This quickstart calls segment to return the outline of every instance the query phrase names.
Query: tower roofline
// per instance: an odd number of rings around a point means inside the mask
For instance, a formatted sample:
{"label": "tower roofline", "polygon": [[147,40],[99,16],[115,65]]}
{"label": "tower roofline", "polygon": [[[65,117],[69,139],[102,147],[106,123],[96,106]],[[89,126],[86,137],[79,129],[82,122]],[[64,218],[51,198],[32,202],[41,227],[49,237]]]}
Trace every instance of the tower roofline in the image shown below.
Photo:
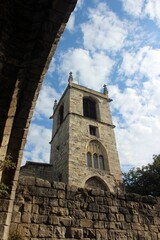
{"label": "tower roofline", "polygon": [[[93,95],[97,97],[102,97],[100,98],[107,99],[109,103],[110,101],[111,103],[112,99],[108,98],[108,92],[106,93],[102,93],[97,91],[90,88],[88,88],[78,84],[72,82],[71,84],[69,83],[64,91],[64,94],[63,92],[62,96],[58,102],[54,110],[54,112],[55,112],[58,107],[61,103],[63,99],[64,96],[68,90],[68,89],[75,88],[73,89],[78,89],[80,91],[88,93]],[[52,114],[54,115],[54,113]]]}
{"label": "tower roofline", "polygon": [[71,83],[73,84],[69,87],[75,88],[84,92],[90,93],[95,95],[96,96],[103,98],[108,99],[108,94],[105,94],[97,91],[90,88],[85,87],[81,85],[75,83]]}

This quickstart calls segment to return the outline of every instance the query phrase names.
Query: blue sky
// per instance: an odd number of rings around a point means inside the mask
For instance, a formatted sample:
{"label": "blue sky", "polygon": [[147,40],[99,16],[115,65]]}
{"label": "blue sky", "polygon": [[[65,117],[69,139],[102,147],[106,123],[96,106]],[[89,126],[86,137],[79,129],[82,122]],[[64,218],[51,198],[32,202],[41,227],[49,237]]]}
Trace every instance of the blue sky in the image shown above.
{"label": "blue sky", "polygon": [[74,81],[78,82],[82,85],[100,91],[105,83],[109,91],[109,97],[114,100],[110,105],[113,117],[113,121],[116,126],[115,132],[120,161],[123,170],[127,170],[131,167],[144,165],[152,161],[152,154],[160,154],[160,146],[159,142],[160,130],[160,44],[160,13],[159,15],[160,4],[160,0],[79,0],[75,10],[72,14],[52,60],[41,91],[38,100],[30,128],[26,146],[24,152],[23,165],[27,159],[30,161],[49,162],[50,150],[49,142],[51,138],[52,121],[48,119],[52,115],[54,99],[59,99],[67,85],[69,71],[73,72]]}

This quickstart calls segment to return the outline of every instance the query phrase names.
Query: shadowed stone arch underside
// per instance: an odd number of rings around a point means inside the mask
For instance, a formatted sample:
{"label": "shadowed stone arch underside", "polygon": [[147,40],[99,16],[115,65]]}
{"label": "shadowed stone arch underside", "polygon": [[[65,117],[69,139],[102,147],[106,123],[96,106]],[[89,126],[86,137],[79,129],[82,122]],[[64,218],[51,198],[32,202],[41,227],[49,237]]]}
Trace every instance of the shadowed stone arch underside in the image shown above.
{"label": "shadowed stone arch underside", "polygon": [[107,191],[109,191],[109,189],[106,183],[100,178],[96,176],[90,178],[86,181],[85,185],[85,189],[86,188],[98,189],[97,188]]}

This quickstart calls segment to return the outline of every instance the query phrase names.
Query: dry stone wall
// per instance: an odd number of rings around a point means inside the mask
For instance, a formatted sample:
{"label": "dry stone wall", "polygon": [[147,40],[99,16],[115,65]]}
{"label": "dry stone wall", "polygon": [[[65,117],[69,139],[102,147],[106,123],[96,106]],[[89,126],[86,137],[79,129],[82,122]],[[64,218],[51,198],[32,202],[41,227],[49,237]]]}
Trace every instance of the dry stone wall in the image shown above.
{"label": "dry stone wall", "polygon": [[[134,194],[114,194],[98,189],[94,190],[84,189],[66,185],[60,182],[51,182],[37,178],[24,176],[19,180],[19,184],[17,191],[10,231],[12,234],[17,231],[23,234],[23,239],[27,240],[29,239],[33,240],[66,239],[83,239],[87,240],[91,239],[104,240],[102,239],[119,240],[156,240],[160,239],[160,198],[149,196],[141,196]],[[5,200],[1,200],[0,209],[2,212],[5,208]]]}

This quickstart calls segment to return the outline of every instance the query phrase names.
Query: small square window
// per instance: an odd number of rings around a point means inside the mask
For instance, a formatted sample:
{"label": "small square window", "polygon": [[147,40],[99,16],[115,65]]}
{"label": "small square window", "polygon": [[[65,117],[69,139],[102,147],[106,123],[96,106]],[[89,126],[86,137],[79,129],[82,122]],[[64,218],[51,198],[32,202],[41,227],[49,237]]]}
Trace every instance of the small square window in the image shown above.
{"label": "small square window", "polygon": [[97,127],[89,125],[91,126],[89,126],[90,134],[90,135],[97,136]]}

